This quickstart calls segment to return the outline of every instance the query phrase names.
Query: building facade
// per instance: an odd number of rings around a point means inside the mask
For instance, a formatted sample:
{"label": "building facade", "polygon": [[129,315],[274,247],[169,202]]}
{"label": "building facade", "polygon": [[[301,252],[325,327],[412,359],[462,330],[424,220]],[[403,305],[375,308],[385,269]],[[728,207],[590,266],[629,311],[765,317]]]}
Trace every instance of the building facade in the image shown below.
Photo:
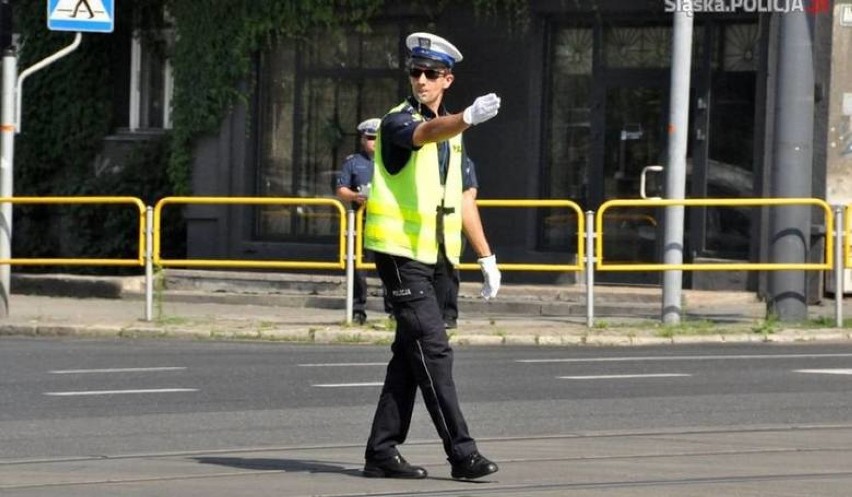
{"label": "building facade", "polygon": [[[369,34],[350,31],[317,32],[306,40],[280,42],[255,56],[251,101],[226,117],[219,132],[197,143],[191,186],[196,196],[332,197],[331,177],[357,145],[357,122],[382,115],[408,94],[403,38],[411,31],[431,31],[449,39],[465,54],[445,103],[457,113],[482,93],[497,92],[504,102],[498,118],[465,134],[466,147],[477,166],[481,199],[569,199],[589,210],[612,198],[638,198],[644,170],[649,195],[662,195],[663,175],[645,167],[666,164],[673,17],[662,2],[640,0],[532,1],[526,27],[511,18],[476,16],[472,9],[450,10],[433,19],[399,6],[372,22]],[[730,13],[695,13],[694,24],[687,163],[687,197],[760,197],[769,195],[774,111],[780,103],[775,96],[779,13],[737,11]],[[237,207],[191,206],[186,209],[188,257],[254,259],[335,259],[339,225],[331,209],[288,206]],[[850,49],[852,5],[839,1],[809,14],[815,58],[813,196],[841,204],[852,200],[852,154]],[[577,243],[575,215],[556,209],[483,209],[482,214],[487,234],[501,262],[552,263],[573,261]],[[760,209],[690,208],[685,229],[685,260],[760,260],[766,256],[766,220]],[[651,209],[615,212],[605,231],[608,260],[651,262],[660,259],[662,213]],[[685,274],[685,287],[759,289],[762,283],[754,274]],[[659,284],[659,273],[599,273],[600,282]],[[571,282],[575,274],[504,273],[506,281]],[[820,218],[814,217],[812,246],[820,247]]]}

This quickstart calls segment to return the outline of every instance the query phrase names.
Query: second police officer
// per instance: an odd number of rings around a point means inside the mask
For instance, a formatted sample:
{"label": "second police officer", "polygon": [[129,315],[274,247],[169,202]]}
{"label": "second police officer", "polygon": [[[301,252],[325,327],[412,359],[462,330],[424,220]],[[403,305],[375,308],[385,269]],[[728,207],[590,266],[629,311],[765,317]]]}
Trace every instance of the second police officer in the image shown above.
{"label": "second police officer", "polygon": [[[334,188],[336,196],[342,201],[351,203],[352,210],[358,210],[366,201],[369,194],[370,183],[373,176],[373,164],[375,149],[375,142],[381,120],[376,117],[362,121],[356,128],[359,134],[359,151],[347,157],[335,179]],[[368,290],[365,272],[356,268],[354,272],[353,312],[352,321],[358,324],[364,324],[367,318],[366,309]],[[386,295],[384,301],[384,309],[386,314],[391,314],[393,310]]]}

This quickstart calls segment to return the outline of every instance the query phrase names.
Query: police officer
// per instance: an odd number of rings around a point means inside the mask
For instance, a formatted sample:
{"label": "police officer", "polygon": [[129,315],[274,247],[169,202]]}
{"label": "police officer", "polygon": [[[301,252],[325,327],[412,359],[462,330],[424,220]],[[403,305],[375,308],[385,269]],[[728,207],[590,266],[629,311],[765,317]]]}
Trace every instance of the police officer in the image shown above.
{"label": "police officer", "polygon": [[[373,159],[375,151],[375,140],[381,120],[377,117],[362,121],[356,128],[360,136],[360,152],[348,156],[345,160],[335,179],[334,188],[336,196],[342,201],[351,203],[352,209],[356,210],[366,202],[373,173]],[[354,277],[353,314],[352,321],[358,324],[364,324],[367,318],[366,311],[366,305],[368,289],[364,271],[355,268]],[[384,305],[386,313],[391,314],[392,310],[388,298],[384,297]]]}
{"label": "police officer", "polygon": [[[364,475],[369,477],[422,478],[428,476],[425,469],[407,462],[396,448],[407,438],[418,386],[443,445],[454,478],[479,478],[498,471],[497,465],[480,454],[475,441],[470,434],[459,405],[452,373],[453,352],[446,333],[434,285],[436,274],[458,264],[463,220],[462,169],[464,158],[461,135],[464,130],[493,118],[499,111],[500,99],[493,93],[478,98],[461,113],[451,114],[442,106],[444,93],[454,81],[453,66],[462,60],[462,54],[447,40],[429,33],[414,33],[405,38],[410,54],[407,66],[412,95],[389,112],[382,120],[376,144],[375,169],[367,206],[365,246],[374,252],[378,272],[392,299],[397,326],[390,360],[365,451]],[[488,253],[478,259],[484,277],[483,298],[496,297],[500,278],[495,255]]]}

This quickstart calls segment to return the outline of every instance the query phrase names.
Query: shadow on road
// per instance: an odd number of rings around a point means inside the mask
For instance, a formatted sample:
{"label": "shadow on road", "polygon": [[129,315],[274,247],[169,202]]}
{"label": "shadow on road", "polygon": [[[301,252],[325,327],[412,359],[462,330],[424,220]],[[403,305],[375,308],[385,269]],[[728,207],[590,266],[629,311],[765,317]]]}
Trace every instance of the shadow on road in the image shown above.
{"label": "shadow on road", "polygon": [[361,469],[347,469],[342,466],[324,463],[319,461],[263,458],[214,457],[197,457],[193,459],[202,464],[207,464],[225,466],[241,469],[263,471],[303,472],[308,473],[335,473],[361,477]]}

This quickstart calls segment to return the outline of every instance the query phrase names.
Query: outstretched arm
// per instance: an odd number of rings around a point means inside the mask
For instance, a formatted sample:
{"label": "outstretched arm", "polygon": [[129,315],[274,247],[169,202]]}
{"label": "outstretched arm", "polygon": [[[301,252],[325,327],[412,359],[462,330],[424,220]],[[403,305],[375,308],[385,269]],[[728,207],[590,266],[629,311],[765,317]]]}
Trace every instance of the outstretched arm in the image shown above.
{"label": "outstretched arm", "polygon": [[430,143],[444,141],[462,132],[468,128],[486,121],[496,116],[499,111],[501,100],[496,94],[492,93],[478,98],[468,107],[462,113],[440,116],[418,125],[413,134],[413,143],[417,147]]}
{"label": "outstretched arm", "polygon": [[454,114],[436,117],[428,121],[422,122],[415,129],[412,138],[413,143],[416,147],[420,147],[426,144],[443,141],[457,135],[471,126],[462,119],[462,113]]}

